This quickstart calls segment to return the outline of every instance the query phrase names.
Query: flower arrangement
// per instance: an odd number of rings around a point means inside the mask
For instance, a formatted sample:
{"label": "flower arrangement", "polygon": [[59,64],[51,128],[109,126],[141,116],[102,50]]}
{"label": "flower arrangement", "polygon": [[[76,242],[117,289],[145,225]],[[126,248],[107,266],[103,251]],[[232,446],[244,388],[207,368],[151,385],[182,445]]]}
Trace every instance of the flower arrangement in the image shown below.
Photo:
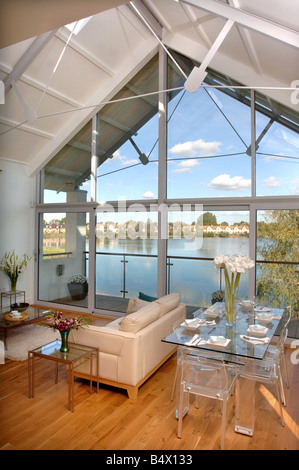
{"label": "flower arrangement", "polygon": [[70,278],[69,283],[83,284],[87,283],[87,278],[85,276],[81,275],[74,275]]}
{"label": "flower arrangement", "polygon": [[23,259],[19,262],[18,255],[15,254],[15,249],[11,254],[6,252],[2,259],[0,263],[0,269],[2,269],[9,278],[11,283],[11,291],[15,291],[16,289],[17,280],[19,275],[24,272],[31,258],[26,254],[23,255]]}
{"label": "flower arrangement", "polygon": [[46,317],[46,322],[43,322],[43,325],[54,329],[59,331],[61,336],[61,345],[60,352],[66,352],[69,350],[68,341],[68,336],[69,332],[73,329],[77,330],[90,322],[89,318],[84,318],[79,316],[72,318],[68,318],[62,319],[62,312],[53,312]]}
{"label": "flower arrangement", "polygon": [[[237,298],[240,279],[241,274],[244,273],[251,268],[254,267],[254,262],[248,256],[241,254],[237,254],[230,258],[226,255],[221,254],[215,257],[213,261],[215,269],[223,268],[224,270],[226,290],[226,305],[227,323],[233,323],[235,316],[235,305]],[[231,272],[231,278],[229,275],[228,270],[232,271]]]}
{"label": "flower arrangement", "polygon": [[64,332],[69,331],[73,329],[77,329],[84,326],[84,324],[85,324],[89,323],[89,319],[84,318],[80,316],[68,319],[68,318],[63,319],[62,316],[62,312],[54,312],[52,313],[46,317],[47,321],[44,325],[48,326],[54,329],[55,330],[56,329],[60,332]]}

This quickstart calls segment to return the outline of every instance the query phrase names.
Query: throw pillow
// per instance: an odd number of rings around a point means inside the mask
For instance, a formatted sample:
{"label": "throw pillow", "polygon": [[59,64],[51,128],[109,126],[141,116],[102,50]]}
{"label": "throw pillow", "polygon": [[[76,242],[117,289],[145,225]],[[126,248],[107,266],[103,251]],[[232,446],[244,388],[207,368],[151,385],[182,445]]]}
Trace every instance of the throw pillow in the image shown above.
{"label": "throw pillow", "polygon": [[152,302],[158,299],[157,298],[157,297],[150,296],[141,292],[139,292],[139,299],[141,299],[148,302]]}

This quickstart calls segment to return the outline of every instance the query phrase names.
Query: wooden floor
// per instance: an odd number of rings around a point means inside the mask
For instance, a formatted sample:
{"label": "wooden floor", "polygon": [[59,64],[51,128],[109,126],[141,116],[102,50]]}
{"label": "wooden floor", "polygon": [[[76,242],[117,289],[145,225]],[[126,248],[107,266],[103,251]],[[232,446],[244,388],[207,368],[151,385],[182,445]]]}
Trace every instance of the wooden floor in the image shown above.
{"label": "wooden floor", "polygon": [[[27,361],[21,362],[8,361],[0,367],[0,450],[171,450],[175,451],[209,449],[215,450],[220,448],[220,428],[221,424],[220,403],[202,397],[198,410],[191,405],[188,415],[184,418],[182,439],[176,438],[177,424],[175,417],[175,403],[170,400],[176,365],[176,355],[174,355],[141,387],[137,400],[133,402],[128,399],[125,392],[118,389],[101,386],[99,394],[89,394],[89,383],[80,379],[75,380],[75,413],[70,412],[67,408],[67,392],[66,369],[60,364],[58,385],[54,383],[54,363],[40,359],[36,361],[36,396],[32,400],[27,397]],[[277,402],[274,397],[275,391],[258,384],[256,388],[256,409],[255,432],[253,437],[244,436],[234,432],[234,417],[235,399],[233,395],[229,403],[226,433],[226,449],[237,450],[299,450],[299,403],[298,399],[299,383],[299,365],[291,365],[290,360],[291,349],[287,349],[287,357],[291,386],[286,392],[287,406],[284,410],[285,428],[282,427],[279,419]]]}

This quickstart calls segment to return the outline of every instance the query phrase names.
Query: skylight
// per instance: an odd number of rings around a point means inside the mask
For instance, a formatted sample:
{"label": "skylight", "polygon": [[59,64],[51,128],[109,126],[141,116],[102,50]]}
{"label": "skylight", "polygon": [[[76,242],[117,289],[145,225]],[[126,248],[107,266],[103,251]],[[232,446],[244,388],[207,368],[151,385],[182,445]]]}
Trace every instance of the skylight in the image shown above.
{"label": "skylight", "polygon": [[73,31],[73,34],[77,35],[84,27],[89,21],[92,17],[91,15],[90,17],[84,18],[77,21],[75,21],[65,26],[69,31]]}

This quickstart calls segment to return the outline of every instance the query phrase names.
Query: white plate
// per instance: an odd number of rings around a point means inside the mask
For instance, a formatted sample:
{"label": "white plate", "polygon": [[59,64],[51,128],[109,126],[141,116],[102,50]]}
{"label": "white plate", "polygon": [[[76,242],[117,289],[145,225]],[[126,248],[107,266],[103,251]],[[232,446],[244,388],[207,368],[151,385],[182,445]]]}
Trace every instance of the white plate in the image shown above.
{"label": "white plate", "polygon": [[266,307],[255,307],[254,310],[255,312],[260,313],[270,312],[270,308]]}
{"label": "white plate", "polygon": [[229,344],[230,340],[222,336],[212,336],[206,341],[206,345],[207,344],[220,347],[225,347]]}
{"label": "white plate", "polygon": [[218,310],[209,310],[209,309],[205,311],[203,315],[208,318],[215,318],[219,317],[219,316],[221,312]]}
{"label": "white plate", "polygon": [[250,336],[251,335],[259,337],[265,337],[268,330],[268,328],[258,324],[254,324],[256,325],[250,325],[247,330],[247,332]]}
{"label": "white plate", "polygon": [[259,313],[256,317],[255,316],[256,320],[262,323],[269,323],[272,319],[273,321],[273,317],[272,313]]}
{"label": "white plate", "polygon": [[200,325],[199,324],[196,320],[192,320],[188,322],[184,321],[185,322],[181,323],[181,326],[188,330],[188,329],[190,330],[194,330],[198,329]]}

